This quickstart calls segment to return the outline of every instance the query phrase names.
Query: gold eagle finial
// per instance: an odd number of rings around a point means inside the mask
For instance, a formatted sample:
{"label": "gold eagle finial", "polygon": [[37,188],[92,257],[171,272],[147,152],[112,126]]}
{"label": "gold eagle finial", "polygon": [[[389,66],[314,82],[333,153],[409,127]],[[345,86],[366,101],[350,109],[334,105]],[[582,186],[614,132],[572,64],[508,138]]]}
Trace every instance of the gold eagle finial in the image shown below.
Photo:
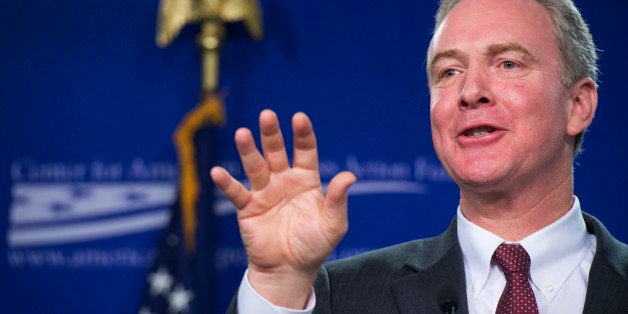
{"label": "gold eagle finial", "polygon": [[257,40],[261,39],[263,35],[263,29],[261,12],[258,0],[160,0],[156,40],[159,46],[165,47],[177,36],[186,24],[195,23],[201,23],[201,31],[197,38],[197,42],[201,46],[203,55],[203,80],[202,84],[203,98],[211,96],[215,91],[218,83],[219,51],[224,35],[224,23],[229,22],[243,21],[251,37]]}
{"label": "gold eagle finial", "polygon": [[165,47],[178,35],[183,27],[187,24],[202,22],[205,20],[218,20],[224,22],[232,22],[243,21],[251,37],[257,40],[261,39],[263,35],[263,27],[260,6],[257,0],[160,0],[156,40],[159,47]]}

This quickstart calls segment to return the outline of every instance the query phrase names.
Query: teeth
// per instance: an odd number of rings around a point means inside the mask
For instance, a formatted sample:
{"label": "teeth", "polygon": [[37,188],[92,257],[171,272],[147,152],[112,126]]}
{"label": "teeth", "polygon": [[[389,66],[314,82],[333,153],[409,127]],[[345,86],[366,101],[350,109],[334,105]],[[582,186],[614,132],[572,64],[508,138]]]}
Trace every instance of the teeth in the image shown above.
{"label": "teeth", "polygon": [[489,133],[487,130],[474,130],[472,134],[473,137],[477,137],[485,135]]}
{"label": "teeth", "polygon": [[465,134],[467,136],[478,137],[486,135],[494,131],[494,128],[487,126],[483,126],[475,128],[466,131]]}

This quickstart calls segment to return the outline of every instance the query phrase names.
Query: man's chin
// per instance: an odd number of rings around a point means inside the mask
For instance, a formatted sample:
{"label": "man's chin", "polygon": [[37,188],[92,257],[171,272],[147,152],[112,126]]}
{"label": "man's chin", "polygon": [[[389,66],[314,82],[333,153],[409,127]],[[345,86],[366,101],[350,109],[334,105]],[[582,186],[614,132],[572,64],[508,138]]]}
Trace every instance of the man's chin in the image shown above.
{"label": "man's chin", "polygon": [[470,173],[458,175],[453,179],[457,184],[462,192],[466,191],[476,193],[489,193],[495,191],[503,190],[507,187],[506,183],[508,176],[493,172],[483,172],[481,173]]}

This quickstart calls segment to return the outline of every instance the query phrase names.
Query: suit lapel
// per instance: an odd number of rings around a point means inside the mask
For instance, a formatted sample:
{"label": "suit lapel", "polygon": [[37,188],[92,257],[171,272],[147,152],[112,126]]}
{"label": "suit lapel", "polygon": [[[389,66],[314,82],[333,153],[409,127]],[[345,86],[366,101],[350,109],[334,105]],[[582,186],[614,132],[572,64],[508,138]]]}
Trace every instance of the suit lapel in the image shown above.
{"label": "suit lapel", "polygon": [[456,303],[458,308],[455,313],[467,313],[465,278],[462,253],[457,240],[456,223],[455,218],[446,232],[436,238],[431,246],[421,250],[407,260],[404,271],[410,273],[392,283],[393,294],[400,313],[443,313],[442,306],[448,300]]}
{"label": "suit lapel", "polygon": [[605,261],[598,260],[593,263],[590,271],[589,280],[583,313],[619,313],[619,311],[612,311],[608,308],[619,305],[617,298],[618,288],[622,283],[617,277],[614,272]]}
{"label": "suit lapel", "polygon": [[611,235],[599,220],[583,212],[588,231],[596,236],[596,250],[589,274],[589,279],[583,313],[623,313],[628,312],[628,285],[626,281],[625,265],[626,261],[626,247],[614,238]]}

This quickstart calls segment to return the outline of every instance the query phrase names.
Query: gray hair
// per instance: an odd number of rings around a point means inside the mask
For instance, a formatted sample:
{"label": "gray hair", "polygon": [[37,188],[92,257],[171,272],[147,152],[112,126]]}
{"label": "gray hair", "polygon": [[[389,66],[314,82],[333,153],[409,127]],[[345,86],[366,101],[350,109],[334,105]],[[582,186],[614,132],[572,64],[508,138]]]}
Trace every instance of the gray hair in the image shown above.
{"label": "gray hair", "polygon": [[[581,79],[587,77],[591,78],[597,85],[598,81],[597,52],[592,36],[586,23],[572,0],[534,0],[538,3],[545,7],[549,13],[555,26],[554,35],[560,58],[562,83],[568,88]],[[461,0],[441,0],[440,5],[435,17],[434,32],[441,25],[446,16]],[[584,135],[584,131],[576,136],[574,148],[576,154],[580,152]],[[428,60],[431,54],[428,50]],[[432,44],[430,41],[430,48]]]}

